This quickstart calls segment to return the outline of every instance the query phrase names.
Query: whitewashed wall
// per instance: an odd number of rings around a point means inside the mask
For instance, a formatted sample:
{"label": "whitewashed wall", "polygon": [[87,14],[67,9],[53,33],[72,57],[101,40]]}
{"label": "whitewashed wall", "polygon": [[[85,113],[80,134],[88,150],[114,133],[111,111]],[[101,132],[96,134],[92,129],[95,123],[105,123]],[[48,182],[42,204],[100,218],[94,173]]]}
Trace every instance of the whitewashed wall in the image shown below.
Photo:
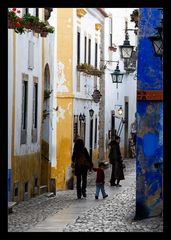
{"label": "whitewashed wall", "polygon": [[[105,132],[106,135],[111,128],[111,111],[114,110],[117,115],[117,109],[120,107],[115,105],[122,105],[124,111],[124,96],[128,96],[129,100],[129,110],[128,131],[128,138],[130,131],[130,125],[133,121],[135,116],[136,108],[136,80],[134,79],[136,72],[129,74],[124,74],[123,80],[123,84],[118,84],[118,88],[116,88],[116,84],[112,83],[111,75],[110,74],[115,70],[117,63],[113,63],[110,67],[109,63],[107,66],[105,78],[106,93],[105,100]],[[128,23],[128,28],[133,29],[134,27],[134,23],[130,22],[130,15],[135,8],[114,8],[112,9],[105,9],[112,14],[113,22],[113,42],[117,47],[117,51],[113,53],[113,61],[119,61],[119,67],[121,72],[125,72],[123,64],[123,60],[120,58],[120,54],[119,45],[123,45],[123,41],[125,40],[125,17],[127,17]],[[136,46],[136,39],[135,35],[133,31],[128,31],[129,36],[130,44]],[[106,47],[105,58],[109,60],[108,49],[108,39],[105,42]],[[124,126],[121,135],[121,147],[124,147]],[[120,120],[116,118],[115,121],[115,127],[117,130],[120,123]],[[107,31],[109,25],[107,20],[105,29],[106,33],[105,38],[106,40],[108,38]]]}
{"label": "whitewashed wall", "polygon": [[8,30],[8,168],[11,169],[11,156],[12,138],[12,119],[13,107],[12,109],[13,101],[13,30]]}
{"label": "whitewashed wall", "polygon": [[[87,14],[82,18],[77,17],[76,13],[76,9],[73,9],[74,16],[74,20],[73,24],[74,28],[73,55],[73,92],[75,96],[74,103],[74,115],[85,114],[86,118],[86,128],[85,145],[89,151],[90,131],[90,119],[89,110],[92,109],[94,110],[93,125],[93,150],[94,148],[95,124],[95,117],[97,114],[97,126],[99,125],[99,119],[98,115],[99,111],[99,103],[94,103],[92,99],[92,95],[94,90],[94,76],[90,76],[86,75],[86,77],[82,72],[80,75],[80,92],[77,92],[77,67],[76,69],[77,63],[77,27],[80,27],[80,38],[81,36],[80,43],[80,63],[84,63],[84,38],[86,33],[87,39],[87,64],[88,62],[88,40],[89,34],[91,37],[91,65],[95,65],[95,40],[97,41],[98,47],[98,54],[97,65],[99,69],[100,63],[100,31],[95,30],[95,23],[102,23],[102,18],[99,12],[95,9],[91,8],[86,8]],[[97,89],[99,89],[99,78],[97,78]],[[97,147],[98,149],[98,129],[97,127]],[[79,21],[82,24],[78,24]]]}
{"label": "whitewashed wall", "polygon": [[48,21],[49,21],[49,24],[55,28],[55,32],[52,34],[48,34],[50,35],[48,39],[49,44],[51,44],[50,51],[51,56],[49,62],[50,62],[51,72],[51,81],[53,92],[52,91],[51,103],[52,113],[50,116],[50,121],[51,127],[50,125],[51,130],[50,139],[50,146],[49,157],[51,162],[51,166],[54,167],[56,166],[56,142],[56,138],[57,130],[56,132],[57,124],[57,112],[53,110],[53,109],[57,107],[57,100],[56,96],[57,88],[57,75],[58,77],[57,71],[58,67],[57,66],[57,24],[57,8],[53,8],[53,11],[51,12],[51,16]]}
{"label": "whitewashed wall", "polygon": [[[41,113],[42,109],[41,105],[42,101],[42,38],[33,36],[33,32],[29,32],[21,35],[17,34],[16,37],[16,95],[15,104],[16,108],[15,129],[15,155],[21,155],[35,152],[40,151],[40,137],[41,117]],[[29,78],[28,83],[28,114],[27,121],[28,119],[27,126],[27,144],[20,144],[21,127],[22,105],[22,73],[28,74]],[[38,123],[37,130],[38,128],[37,138],[37,143],[32,143],[31,135],[32,129],[32,118],[33,96],[33,76],[38,77]],[[28,41],[30,40],[34,42],[34,66],[33,70],[28,69]]]}

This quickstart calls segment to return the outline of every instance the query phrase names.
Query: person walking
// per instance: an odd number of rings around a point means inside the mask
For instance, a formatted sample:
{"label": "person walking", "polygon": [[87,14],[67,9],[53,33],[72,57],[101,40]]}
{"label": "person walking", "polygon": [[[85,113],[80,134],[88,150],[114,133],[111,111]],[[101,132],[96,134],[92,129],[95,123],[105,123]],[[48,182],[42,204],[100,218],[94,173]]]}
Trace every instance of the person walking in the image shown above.
{"label": "person walking", "polygon": [[95,199],[98,199],[99,197],[99,192],[101,191],[103,198],[105,198],[109,196],[106,194],[104,185],[105,183],[105,176],[104,171],[105,165],[102,161],[101,163],[100,161],[99,166],[98,168],[94,168],[94,166],[92,169],[97,172],[96,179],[96,188]]}
{"label": "person walking", "polygon": [[76,181],[77,195],[78,199],[81,199],[82,195],[85,199],[86,195],[87,179],[87,174],[88,170],[91,170],[93,166],[90,156],[85,146],[84,145],[84,141],[80,138],[78,138],[75,142],[74,148],[72,156],[72,166],[74,169],[74,173],[76,177]]}
{"label": "person walking", "polygon": [[[120,180],[124,180],[123,164],[122,157],[121,155],[119,143],[120,143],[120,137],[118,136],[116,136],[114,141],[113,139],[110,143],[111,149],[110,147],[109,160],[110,164],[112,164],[112,169],[110,182],[111,186],[114,186],[121,187],[120,182]],[[116,179],[118,181],[115,183]]]}

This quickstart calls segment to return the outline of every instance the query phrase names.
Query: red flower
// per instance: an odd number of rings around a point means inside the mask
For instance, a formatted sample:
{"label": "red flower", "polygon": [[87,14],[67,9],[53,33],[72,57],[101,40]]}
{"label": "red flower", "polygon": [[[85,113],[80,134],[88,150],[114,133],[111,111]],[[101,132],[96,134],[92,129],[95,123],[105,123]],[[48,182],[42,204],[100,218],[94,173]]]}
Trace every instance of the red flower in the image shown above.
{"label": "red flower", "polygon": [[12,9],[15,13],[16,9],[16,8],[12,8]]}
{"label": "red flower", "polygon": [[16,27],[21,27],[21,25],[18,21],[16,24]]}
{"label": "red flower", "polygon": [[22,11],[18,10],[17,13],[20,13]]}
{"label": "red flower", "polygon": [[19,17],[16,18],[17,21],[21,21],[23,19]]}

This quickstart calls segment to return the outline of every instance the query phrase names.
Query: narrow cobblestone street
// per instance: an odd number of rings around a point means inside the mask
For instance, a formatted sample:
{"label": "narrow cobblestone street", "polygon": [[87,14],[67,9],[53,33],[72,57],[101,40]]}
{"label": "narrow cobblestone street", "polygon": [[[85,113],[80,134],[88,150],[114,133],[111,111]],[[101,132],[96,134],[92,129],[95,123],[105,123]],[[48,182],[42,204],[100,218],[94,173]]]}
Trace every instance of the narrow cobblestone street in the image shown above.
{"label": "narrow cobblestone street", "polygon": [[163,221],[161,217],[155,217],[138,221],[133,220],[135,213],[135,159],[124,159],[126,165],[125,176],[125,180],[121,182],[122,187],[119,188],[110,186],[109,182],[111,170],[110,166],[105,172],[106,178],[106,192],[109,196],[104,200],[100,194],[99,200],[94,200],[95,188],[95,179],[96,175],[93,171],[88,174],[88,179],[87,198],[85,199],[77,200],[76,195],[76,190],[58,191],[55,197],[48,198],[46,193],[34,198],[20,203],[14,207],[13,213],[8,215],[8,232],[27,232],[25,231],[33,232],[163,232]]}

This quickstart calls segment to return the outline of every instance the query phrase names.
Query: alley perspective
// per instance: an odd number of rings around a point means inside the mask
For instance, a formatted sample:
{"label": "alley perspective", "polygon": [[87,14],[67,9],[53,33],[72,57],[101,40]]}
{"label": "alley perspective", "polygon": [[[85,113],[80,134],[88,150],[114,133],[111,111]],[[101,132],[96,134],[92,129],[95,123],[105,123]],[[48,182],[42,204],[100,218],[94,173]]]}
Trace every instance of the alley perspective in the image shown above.
{"label": "alley perspective", "polygon": [[135,159],[126,159],[124,162],[126,166],[125,175],[125,180],[121,181],[122,187],[111,187],[109,182],[111,170],[111,166],[105,171],[106,179],[106,192],[109,198],[103,199],[101,195],[97,201],[94,197],[95,195],[95,180],[96,174],[93,172],[89,172],[88,177],[87,198],[77,199],[76,196],[76,187],[73,190],[57,191],[56,196],[52,195],[51,197],[46,193],[28,201],[22,202],[13,208],[13,213],[9,215],[9,232],[78,232],[152,232],[163,232],[163,222],[161,216],[157,217],[134,221],[135,211]]}
{"label": "alley perspective", "polygon": [[163,66],[163,8],[157,8],[8,8],[8,159],[8,231],[64,231],[138,231],[163,232],[163,227]]}

